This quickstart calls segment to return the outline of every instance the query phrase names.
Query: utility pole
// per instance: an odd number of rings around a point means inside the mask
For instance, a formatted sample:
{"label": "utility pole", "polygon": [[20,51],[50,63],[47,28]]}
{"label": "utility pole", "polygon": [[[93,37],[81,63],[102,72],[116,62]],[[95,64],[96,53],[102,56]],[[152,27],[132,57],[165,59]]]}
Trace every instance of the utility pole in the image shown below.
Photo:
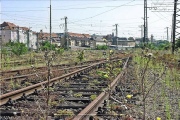
{"label": "utility pole", "polygon": [[144,39],[143,40],[144,46],[145,48],[145,43],[147,39],[147,0],[144,0]]}
{"label": "utility pole", "polygon": [[[144,0],[144,40],[143,38],[144,42],[144,45],[143,50],[145,47],[145,41],[147,37],[147,0]],[[143,98],[143,102],[142,100],[143,104],[143,120],[146,120],[146,114],[145,116],[146,112],[146,102],[144,98],[145,98],[145,84],[144,79],[142,79],[141,83]]]}
{"label": "utility pole", "polygon": [[145,26],[142,25],[138,26],[142,29],[140,30],[141,32],[141,37],[143,40],[143,27]]}
{"label": "utility pole", "polygon": [[29,51],[29,30],[30,32],[29,28],[26,32],[27,34],[27,47]]}
{"label": "utility pole", "polygon": [[64,17],[65,21],[65,25],[64,36],[65,34],[64,39],[66,44],[65,44],[68,50],[69,46],[68,39],[67,26],[67,17],[66,16]]}
{"label": "utility pole", "polygon": [[118,51],[118,27],[117,29],[118,25],[119,24],[115,24],[116,30],[115,28],[116,32],[116,45]]}
{"label": "utility pole", "polygon": [[50,1],[50,39],[51,49],[52,51],[52,43],[51,32],[51,28],[52,30],[51,25],[51,0]]}
{"label": "utility pole", "polygon": [[[179,34],[180,36],[180,34],[177,29],[180,28],[178,25],[179,23],[180,25],[180,20],[176,20],[178,16],[179,18],[180,16],[178,13],[179,11],[180,13],[180,8],[176,6],[180,4],[177,2],[179,0],[174,0],[173,2],[174,8],[172,11],[173,12],[172,21],[172,28],[171,35],[172,49],[172,54],[174,54],[175,48],[175,44],[176,36],[177,38]],[[155,11],[152,12],[170,12],[171,10],[172,9],[168,9],[164,10],[166,9],[163,10],[162,8],[156,11],[157,8],[160,8],[161,5],[156,4],[159,5],[152,8],[156,8]],[[169,7],[172,5],[170,4],[169,3],[170,6]],[[168,7],[167,5],[166,7]]]}
{"label": "utility pole", "polygon": [[173,21],[173,34],[172,38],[173,36],[172,47],[172,54],[174,54],[175,48],[175,40],[176,26],[176,16],[177,2],[179,0],[174,0],[174,8]]}
{"label": "utility pole", "polygon": [[[147,44],[149,40],[148,35],[148,18],[150,17],[147,17],[147,8],[146,11],[146,36]],[[147,4],[147,3],[146,2],[146,4]]]}
{"label": "utility pole", "polygon": [[20,42],[19,38],[20,40],[19,33],[19,26],[17,26],[16,30],[17,28],[17,42]]}
{"label": "utility pole", "polygon": [[166,27],[167,31],[167,42],[169,40],[168,29],[170,27]]}
{"label": "utility pole", "polygon": [[39,51],[39,41],[38,36],[39,38],[39,33],[38,32],[36,33],[37,39],[37,46],[36,44],[37,48],[37,51]]}
{"label": "utility pole", "polygon": [[[3,45],[2,35],[1,33],[0,37],[1,43],[1,61],[3,59],[2,57],[3,53],[2,55],[3,46],[2,43]],[[1,64],[1,70],[2,68],[2,62]]]}

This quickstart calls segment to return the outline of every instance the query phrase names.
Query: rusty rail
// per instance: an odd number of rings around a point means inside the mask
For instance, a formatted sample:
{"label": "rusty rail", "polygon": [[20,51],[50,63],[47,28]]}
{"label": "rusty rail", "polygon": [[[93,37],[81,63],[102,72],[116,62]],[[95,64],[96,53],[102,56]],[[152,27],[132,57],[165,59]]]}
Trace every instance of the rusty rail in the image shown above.
{"label": "rusty rail", "polygon": [[[2,71],[0,72],[0,76],[3,76],[7,74],[13,74],[14,73],[15,74],[20,73],[25,71],[28,72],[32,70],[32,68],[25,68],[25,69],[11,70],[6,71]],[[56,68],[65,66],[69,66],[73,65],[72,66],[76,64],[74,62],[73,64],[65,64],[53,65],[52,68]],[[87,61],[80,63],[83,64],[95,62],[98,62],[103,60],[105,59],[99,59],[101,60]],[[42,66],[44,67],[37,67],[36,70],[47,70],[47,66]]]}
{"label": "rusty rail", "polygon": [[[85,108],[75,117],[74,118],[73,120],[88,120],[90,116],[96,115],[95,114],[95,110],[97,110],[98,106],[100,106],[104,100],[108,98],[109,94],[110,93],[104,92],[103,92],[94,100]],[[120,78],[124,73],[124,71],[122,71],[113,81],[110,86],[110,88],[111,90],[115,88],[115,86],[119,80]],[[125,63],[123,67],[123,70],[125,70],[127,66],[128,62],[130,58],[129,56]]]}
{"label": "rusty rail", "polygon": [[[16,76],[6,78],[2,78],[2,80],[7,81],[9,81],[15,79],[25,78],[33,76],[37,74],[37,73],[31,73],[33,74],[28,74],[24,75]],[[63,68],[55,70],[50,71],[52,72],[59,71],[59,72],[62,71],[70,69],[74,69],[78,68],[76,69],[85,67],[88,65],[84,65],[82,66],[78,66]],[[46,71],[44,72],[39,72],[38,74],[43,75],[49,73]]]}

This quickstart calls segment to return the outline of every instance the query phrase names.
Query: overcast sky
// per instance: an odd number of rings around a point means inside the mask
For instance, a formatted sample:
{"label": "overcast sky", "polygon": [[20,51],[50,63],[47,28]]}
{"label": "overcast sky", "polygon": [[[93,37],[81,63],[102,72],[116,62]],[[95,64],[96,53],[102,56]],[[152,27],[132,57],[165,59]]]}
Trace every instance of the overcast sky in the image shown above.
{"label": "overcast sky", "polygon": [[[118,24],[118,37],[141,37],[141,30],[140,26],[143,25],[143,17],[144,13],[143,8],[144,1],[142,0],[82,0],[51,0],[52,8],[52,32],[60,33],[64,32],[64,16],[68,17],[68,32],[93,34],[95,33],[101,35],[111,34],[115,28],[114,24]],[[45,32],[49,32],[49,10],[50,0],[1,0],[1,23],[5,21],[11,22],[17,25],[21,26],[30,27],[34,31],[38,32],[42,29]],[[166,39],[167,34],[166,27],[169,27],[169,36],[171,36],[172,14],[173,14],[172,10],[169,10],[169,12],[163,12],[165,9],[173,9],[173,5],[172,0],[148,0],[148,7],[157,6],[157,10],[148,9],[148,36],[150,37],[151,34],[153,34],[155,38],[159,39],[162,38]],[[160,12],[152,12],[154,11],[162,11]]]}

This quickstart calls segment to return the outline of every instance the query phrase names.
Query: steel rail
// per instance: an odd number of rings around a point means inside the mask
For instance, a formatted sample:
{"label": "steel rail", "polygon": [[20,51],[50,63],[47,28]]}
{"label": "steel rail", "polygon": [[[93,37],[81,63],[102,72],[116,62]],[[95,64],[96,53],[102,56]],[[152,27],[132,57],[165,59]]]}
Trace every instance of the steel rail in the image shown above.
{"label": "steel rail", "polygon": [[[96,115],[95,114],[95,109],[96,111],[98,107],[101,106],[101,105],[105,99],[107,99],[109,97],[109,93],[107,92],[103,92],[94,100],[76,116],[72,119],[75,120],[88,120],[90,116]],[[123,67],[122,71],[113,81],[110,85],[110,89],[112,90],[114,89],[116,84],[117,84],[121,77],[122,76],[123,76],[125,68],[126,69],[128,62],[130,58],[131,57],[128,57]]]}
{"label": "steel rail", "polygon": [[[15,100],[21,98],[21,96],[25,95],[23,94],[27,95],[31,94],[35,92],[35,90],[39,90],[44,89],[44,86],[48,85],[48,81],[43,81],[45,82],[38,83],[24,88],[17,90],[4,94],[0,96],[0,106],[3,105],[9,101],[7,100]],[[58,83],[60,80],[69,79],[72,77],[79,75],[82,73],[84,73],[90,71],[90,70],[98,65],[100,65],[106,63],[106,61],[104,60],[101,61],[97,63],[94,63],[91,65],[76,71],[63,75],[59,77],[53,78],[49,81],[49,85],[52,85],[52,83]],[[112,60],[117,60],[121,59],[119,58],[115,57],[117,58],[112,58]]]}
{"label": "steel rail", "polygon": [[[6,78],[2,78],[3,81],[7,81],[15,79],[25,78],[33,76],[37,74],[38,73],[31,73],[33,74],[28,74],[24,75],[16,76]],[[63,68],[50,71],[52,72],[59,71],[59,72],[70,69],[74,69],[78,68],[76,69],[85,67],[88,65],[84,65],[82,66],[78,66]],[[39,72],[38,74],[42,75],[48,73],[47,71],[43,72]]]}
{"label": "steel rail", "polygon": [[[6,71],[2,71],[0,72],[1,78],[5,75],[9,74],[13,74],[14,73],[15,74],[23,72],[26,72],[24,71],[28,72],[32,70],[32,68],[25,68],[25,69],[11,70]],[[76,64],[74,62],[73,64],[65,64],[53,65],[52,68],[55,68],[67,66],[71,66],[72,65],[72,66]],[[105,59],[100,59],[98,60],[94,60],[82,62],[81,64],[86,64],[94,62],[97,62]],[[47,66],[42,66],[44,67],[37,67],[36,70],[44,70],[42,69],[47,70]]]}

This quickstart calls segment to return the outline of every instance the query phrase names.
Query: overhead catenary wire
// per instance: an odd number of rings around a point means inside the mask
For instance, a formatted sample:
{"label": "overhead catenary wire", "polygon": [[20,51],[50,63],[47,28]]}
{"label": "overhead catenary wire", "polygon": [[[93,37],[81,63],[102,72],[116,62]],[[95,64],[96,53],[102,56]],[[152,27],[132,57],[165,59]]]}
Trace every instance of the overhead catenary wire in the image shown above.
{"label": "overhead catenary wire", "polygon": [[93,18],[106,13],[116,9],[120,7],[122,7],[135,1],[136,0],[133,0],[129,2],[116,7],[108,10],[100,13],[93,16],[82,19],[81,19],[77,21],[73,21],[73,23],[85,20]]}
{"label": "overhead catenary wire", "polygon": [[[96,9],[100,8],[113,7],[120,7],[118,6],[103,6],[99,7],[87,7],[73,8],[63,8],[59,9],[61,8],[55,8],[51,10],[68,10],[81,9]],[[48,11],[44,9],[30,9],[28,10],[24,10],[14,11],[16,10],[8,11],[0,11],[3,12],[29,12],[42,11]],[[144,5],[142,4],[136,4],[132,5],[122,5],[125,6],[133,6]],[[134,1],[135,0],[133,0],[133,1]],[[48,7],[47,6],[47,8],[48,8]]]}

